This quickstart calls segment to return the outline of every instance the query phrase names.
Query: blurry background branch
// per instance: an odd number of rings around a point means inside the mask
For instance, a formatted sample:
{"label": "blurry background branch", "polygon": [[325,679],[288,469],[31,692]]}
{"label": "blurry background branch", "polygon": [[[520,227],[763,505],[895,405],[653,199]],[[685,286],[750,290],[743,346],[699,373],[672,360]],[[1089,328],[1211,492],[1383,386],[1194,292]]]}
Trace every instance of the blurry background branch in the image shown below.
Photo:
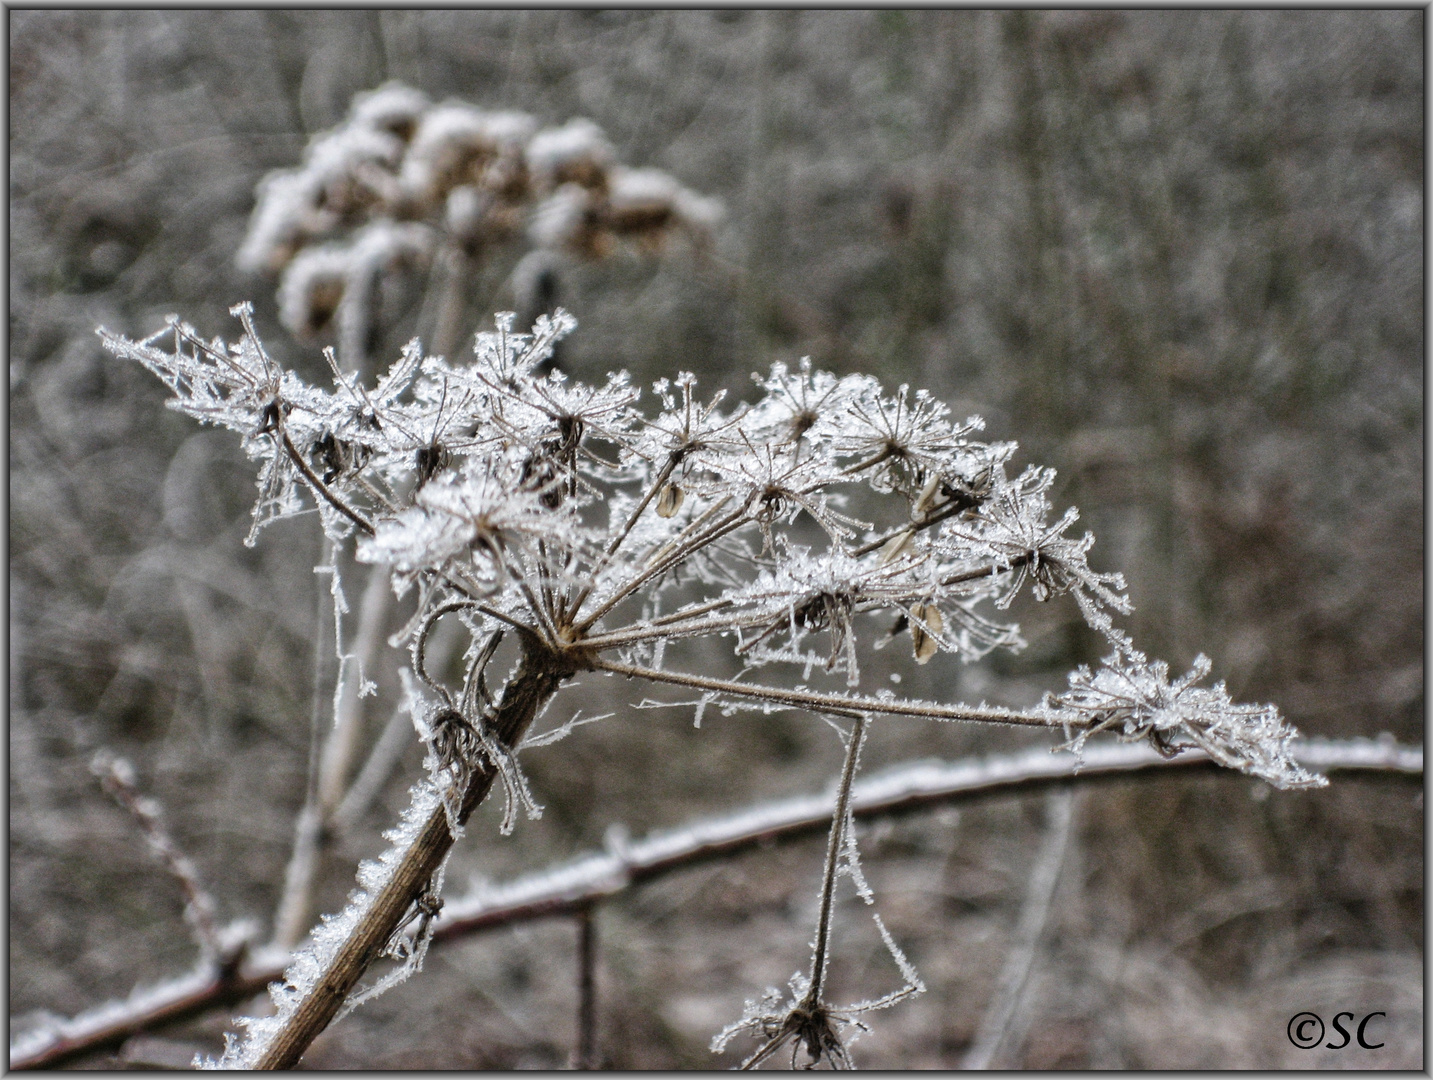
{"label": "blurry background branch", "polygon": [[[595,905],[659,877],[770,845],[819,834],[830,827],[832,797],[830,793],[747,807],[726,816],[692,822],[502,884],[483,885],[446,902],[433,937],[436,944],[517,922],[573,914],[588,920]],[[1041,750],[953,763],[925,761],[893,766],[855,783],[851,811],[860,820],[915,813],[950,803],[1094,781],[1151,770],[1198,769],[1213,764],[1197,751],[1166,759],[1145,745],[1102,744],[1088,748],[1082,759]],[[47,1068],[146,1031],[250,997],[282,974],[289,954],[271,947],[254,954],[242,967],[226,976],[204,966],[195,974],[134,992],[128,1002],[112,1002],[15,1039],[10,1048],[11,1069]],[[1423,770],[1422,750],[1385,740],[1310,740],[1296,746],[1296,758],[1306,767],[1330,773],[1361,771],[1420,777]],[[986,1041],[979,1043],[979,1067],[987,1066],[1026,976],[1053,892],[1058,856],[1041,854],[1032,875],[1033,914],[1014,977],[1001,977],[1006,1000]],[[1041,849],[1061,853],[1069,838],[1069,807],[1053,813],[1051,837]],[[592,1061],[591,1030],[584,1024],[576,1061]],[[584,951],[579,970],[590,976],[592,959]],[[582,949],[588,949],[590,930],[583,930]]]}

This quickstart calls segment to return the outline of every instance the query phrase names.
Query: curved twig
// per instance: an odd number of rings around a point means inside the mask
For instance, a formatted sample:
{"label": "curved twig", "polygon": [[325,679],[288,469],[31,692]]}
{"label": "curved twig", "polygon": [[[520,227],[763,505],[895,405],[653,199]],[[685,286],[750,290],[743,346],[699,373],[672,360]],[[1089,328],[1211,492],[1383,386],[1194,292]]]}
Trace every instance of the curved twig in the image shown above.
{"label": "curved twig", "polygon": [[[502,885],[486,887],[447,902],[433,936],[434,945],[482,931],[547,916],[572,915],[580,909],[670,873],[767,845],[822,832],[830,826],[834,797],[834,792],[757,805],[720,818],[702,820],[625,845],[620,852],[594,852]],[[1081,763],[1069,754],[1052,754],[1043,748],[951,763],[913,762],[869,776],[853,785],[852,814],[862,818],[917,812],[927,807],[1038,789],[1074,780],[1086,782],[1169,769],[1223,771],[1205,755],[1193,752],[1166,759],[1144,744],[1087,746]],[[163,1027],[253,996],[281,976],[289,957],[280,950],[266,949],[253,955],[226,977],[209,968],[136,992],[126,1001],[110,1002],[16,1039],[9,1045],[11,1070],[48,1068],[118,1044],[136,1033]],[[1306,740],[1295,745],[1295,756],[1303,766],[1329,772],[1357,771],[1418,777],[1423,774],[1423,749],[1375,739]]]}

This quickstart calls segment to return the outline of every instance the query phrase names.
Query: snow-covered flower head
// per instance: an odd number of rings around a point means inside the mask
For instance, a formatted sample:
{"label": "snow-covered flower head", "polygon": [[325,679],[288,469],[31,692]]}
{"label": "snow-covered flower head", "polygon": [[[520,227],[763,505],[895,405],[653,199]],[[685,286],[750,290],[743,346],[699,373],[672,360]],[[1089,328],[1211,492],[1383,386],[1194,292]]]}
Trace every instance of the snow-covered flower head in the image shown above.
{"label": "snow-covered flower head", "polygon": [[[455,99],[434,104],[419,90],[394,81],[354,97],[348,116],[334,128],[313,135],[297,167],[271,171],[259,183],[247,234],[235,260],[248,273],[282,274],[279,295],[284,325],[303,338],[337,328],[340,357],[348,368],[365,367],[366,343],[382,312],[370,309],[369,294],[406,264],[425,260],[438,249],[444,263],[470,268],[504,247],[524,244],[543,255],[547,282],[555,281],[555,267],[570,258],[601,259],[623,248],[650,254],[663,251],[669,238],[681,234],[703,249],[724,217],[722,202],[686,188],[669,172],[623,165],[599,126],[585,117],[547,128],[521,110],[481,108]],[[523,275],[515,273],[511,283],[519,303],[537,310],[551,307],[523,289]],[[394,251],[377,251],[380,238]]]}
{"label": "snow-covered flower head", "polygon": [[[1283,783],[1304,783],[1288,763],[1289,728],[1272,708],[1233,705],[1222,686],[1201,690],[1135,651],[1112,618],[1131,610],[1121,577],[1089,566],[1092,536],[1068,537],[1075,509],[1055,515],[1048,499],[1054,472],[1031,467],[1011,481],[1003,473],[1014,444],[976,442],[977,421],[956,424],[933,396],[903,387],[891,396],[870,376],[837,377],[804,363],[771,368],[754,403],[723,412],[720,396],[703,403],[689,374],[655,385],[655,401],[646,410],[624,374],[595,385],[540,371],[541,362],[576,323],[562,311],[517,334],[509,314],[476,338],[468,364],[423,356],[417,343],[372,387],[334,367],[335,390],[313,389],[272,363],[242,312],[246,333],[238,345],[208,344],[179,327],[173,353],[107,335],[106,346],[144,362],[171,386],[182,411],[240,430],[263,467],[255,527],[303,510],[305,490],[336,538],[357,531],[359,558],[391,567],[396,585],[420,584],[424,610],[461,598],[476,605],[475,626],[519,628],[573,670],[599,664],[609,648],[630,661],[660,665],[664,642],[724,634],[748,668],[795,665],[809,678],[814,661],[853,690],[860,684],[863,651],[905,633],[919,664],[945,651],[971,660],[995,648],[1020,648],[1019,628],[992,618],[1026,588],[1040,601],[1070,593],[1087,622],[1117,645],[1114,659],[1097,674],[1077,673],[1070,689],[1026,721],[1154,739],[1166,749],[1200,747],[1225,764]],[[844,510],[850,493],[867,489],[860,522]],[[814,633],[829,638],[822,658],[803,644]],[[867,636],[868,615],[886,619],[884,635]],[[887,698],[865,700],[877,713],[893,707]]]}

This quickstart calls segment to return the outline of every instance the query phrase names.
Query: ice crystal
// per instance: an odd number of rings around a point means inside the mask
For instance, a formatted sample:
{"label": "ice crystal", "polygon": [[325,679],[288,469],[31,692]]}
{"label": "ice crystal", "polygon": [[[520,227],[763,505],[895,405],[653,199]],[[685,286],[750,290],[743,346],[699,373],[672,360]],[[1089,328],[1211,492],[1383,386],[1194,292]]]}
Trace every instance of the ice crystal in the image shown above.
{"label": "ice crystal", "polygon": [[1069,676],[1070,689],[1060,695],[1047,695],[1045,705],[1062,718],[1077,717],[1082,729],[1069,741],[1069,748],[1079,752],[1090,735],[1103,730],[1114,730],[1123,741],[1147,739],[1166,757],[1187,749],[1200,749],[1220,764],[1254,775],[1281,789],[1324,786],[1326,779],[1299,766],[1291,751],[1297,732],[1283,721],[1276,706],[1234,704],[1221,681],[1210,687],[1195,686],[1210,674],[1210,660],[1200,653],[1188,674],[1171,682],[1164,661],[1153,662],[1122,640],[1096,672],[1083,666]]}

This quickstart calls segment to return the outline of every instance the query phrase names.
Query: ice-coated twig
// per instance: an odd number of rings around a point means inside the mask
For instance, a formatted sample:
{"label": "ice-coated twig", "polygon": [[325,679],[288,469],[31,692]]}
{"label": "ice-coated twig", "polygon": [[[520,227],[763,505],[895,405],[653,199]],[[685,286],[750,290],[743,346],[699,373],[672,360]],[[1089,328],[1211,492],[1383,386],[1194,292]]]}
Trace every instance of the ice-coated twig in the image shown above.
{"label": "ice-coated twig", "polygon": [[[395,829],[384,835],[394,845],[377,860],[360,865],[357,888],[342,913],[324,919],[286,969],[283,981],[270,988],[276,1010],[271,1016],[238,1020],[247,1031],[243,1037],[226,1036],[225,1053],[212,1067],[270,1070],[292,1068],[315,1037],[336,1017],[372,961],[390,949],[393,936],[415,903],[429,894],[456,838],[441,791],[426,777],[412,788],[410,804]],[[525,652],[521,665],[505,687],[489,728],[489,737],[503,747],[518,744],[532,722],[571,673],[551,663],[545,656]],[[488,793],[497,771],[485,765],[472,770],[458,810],[456,825],[460,826]]]}
{"label": "ice-coated twig", "polygon": [[[574,913],[582,907],[703,862],[728,858],[768,843],[811,835],[829,827],[832,809],[831,793],[760,804],[719,818],[705,819],[629,842],[621,853],[595,852],[503,884],[489,884],[446,902],[432,939],[435,945],[524,920]],[[1216,768],[1206,755],[1194,753],[1171,759],[1144,745],[1103,744],[1086,747],[1082,761],[1042,749],[956,762],[921,761],[895,766],[855,782],[851,812],[859,818],[914,812],[952,802],[1144,772]],[[281,976],[289,955],[268,947],[251,955],[228,981],[219,981],[210,968],[135,991],[128,1000],[107,1003],[68,1019],[55,1019],[12,1037],[9,1066],[17,1070],[49,1067],[121,1042],[132,1035],[248,998]],[[1351,771],[1417,777],[1423,775],[1423,748],[1399,745],[1391,739],[1305,740],[1293,746],[1295,758],[1306,767],[1332,773]]]}

